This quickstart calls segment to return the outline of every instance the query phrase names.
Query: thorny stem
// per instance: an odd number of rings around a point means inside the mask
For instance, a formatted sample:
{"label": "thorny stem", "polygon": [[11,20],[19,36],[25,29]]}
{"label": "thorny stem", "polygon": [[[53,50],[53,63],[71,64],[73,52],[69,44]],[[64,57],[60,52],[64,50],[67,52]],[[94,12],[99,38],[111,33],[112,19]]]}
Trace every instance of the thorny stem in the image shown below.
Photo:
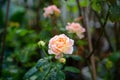
{"label": "thorny stem", "polygon": [[42,46],[42,50],[46,57],[48,56],[46,52],[43,48]]}
{"label": "thorny stem", "polygon": [[46,78],[49,74],[52,68],[52,66],[50,66],[50,68],[48,72],[46,74],[42,80],[46,80]]}
{"label": "thorny stem", "polygon": [[5,49],[5,45],[7,32],[8,20],[9,8],[10,4],[10,0],[8,0],[7,7],[6,6],[6,11],[5,24],[3,32],[3,34],[1,46],[1,50],[0,63],[0,77],[2,74],[2,66],[4,58]]}

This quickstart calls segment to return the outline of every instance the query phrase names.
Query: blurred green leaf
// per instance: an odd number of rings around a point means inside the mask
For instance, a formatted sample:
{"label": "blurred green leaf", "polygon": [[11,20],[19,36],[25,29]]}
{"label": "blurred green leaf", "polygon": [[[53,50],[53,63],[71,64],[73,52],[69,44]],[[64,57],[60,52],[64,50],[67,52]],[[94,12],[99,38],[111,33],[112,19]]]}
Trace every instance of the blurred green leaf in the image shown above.
{"label": "blurred green leaf", "polygon": [[50,71],[49,72],[45,79],[48,80],[65,80],[65,74],[60,70],[62,69],[58,68],[58,67],[54,62],[53,64]]}
{"label": "blurred green leaf", "polygon": [[25,12],[23,11],[19,11],[15,13],[11,16],[10,20],[12,20],[10,21],[22,23],[24,18]]}
{"label": "blurred green leaf", "polygon": [[[43,66],[43,70],[41,72],[39,69],[40,73],[39,71],[39,75],[37,79],[38,80],[48,80],[46,79],[50,72],[52,65],[53,64],[49,63],[48,64]],[[48,65],[48,66],[47,67],[47,65]],[[45,66],[46,66],[46,67],[45,68]]]}
{"label": "blurred green leaf", "polygon": [[70,57],[75,60],[78,61],[82,60],[82,59],[80,56],[76,55],[71,55]]}
{"label": "blurred green leaf", "polygon": [[76,41],[78,45],[82,45],[80,46],[85,45],[88,43],[84,40],[79,40],[77,41]]}
{"label": "blurred green leaf", "polygon": [[117,52],[112,54],[108,57],[110,61],[114,62],[114,63],[118,61],[119,58],[120,60],[120,52]]}
{"label": "blurred green leaf", "polygon": [[92,3],[92,9],[96,11],[96,12],[100,12],[101,8],[101,6],[100,2],[96,1],[98,0],[93,0]]}
{"label": "blurred green leaf", "polygon": [[16,30],[16,33],[20,35],[21,36],[25,36],[29,31],[25,29],[20,29]]}
{"label": "blurred green leaf", "polygon": [[64,71],[67,71],[75,73],[80,73],[80,70],[74,67],[70,66],[66,66],[64,69]]}
{"label": "blurred green leaf", "polygon": [[58,80],[65,80],[65,76],[64,72],[60,70],[61,71],[57,72],[57,76]]}
{"label": "blurred green leaf", "polygon": [[63,67],[64,66],[60,63],[56,63],[56,66],[58,69],[62,69]]}
{"label": "blurred green leaf", "polygon": [[113,65],[112,61],[108,60],[107,61],[105,65],[107,69],[111,69],[113,66]]}
{"label": "blurred green leaf", "polygon": [[80,6],[83,7],[87,7],[89,4],[89,0],[80,0]]}
{"label": "blurred green leaf", "polygon": [[72,6],[72,7],[76,5],[75,1],[74,0],[70,0],[66,2],[68,4],[66,5]]}
{"label": "blurred green leaf", "polygon": [[48,64],[50,59],[52,59],[52,57],[50,55],[49,57],[45,57],[45,58],[39,60],[36,65],[36,69],[37,67],[38,69],[43,66]]}
{"label": "blurred green leaf", "polygon": [[46,80],[65,80],[65,75],[61,70],[57,71],[53,68],[52,70],[51,68],[51,70],[47,77],[46,76]]}
{"label": "blurred green leaf", "polygon": [[38,71],[36,67],[31,68],[25,75],[24,78],[26,79],[30,77],[36,73]]}
{"label": "blurred green leaf", "polygon": [[112,4],[114,5],[111,5],[110,10],[110,17],[111,21],[115,22],[116,21],[120,21],[120,6],[115,5],[117,4]]}
{"label": "blurred green leaf", "polygon": [[[50,57],[46,57],[42,59],[41,59],[37,62],[36,66],[31,69],[25,74],[25,78],[28,79],[30,79],[32,75],[33,77],[36,72],[37,77],[34,77],[38,79],[38,80],[41,79],[39,80],[44,80],[46,76],[47,74],[48,76],[48,74],[51,69],[51,66],[54,65],[50,62],[48,61],[53,57],[49,56]],[[40,77],[40,78],[39,79],[39,77]]]}

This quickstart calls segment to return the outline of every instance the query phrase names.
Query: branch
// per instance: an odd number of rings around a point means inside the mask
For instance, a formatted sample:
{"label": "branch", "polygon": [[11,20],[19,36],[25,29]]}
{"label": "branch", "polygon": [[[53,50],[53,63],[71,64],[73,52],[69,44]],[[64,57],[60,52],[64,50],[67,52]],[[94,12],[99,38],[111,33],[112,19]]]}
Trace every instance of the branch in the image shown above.
{"label": "branch", "polygon": [[[88,14],[87,9],[88,8],[84,8],[84,23],[87,23],[85,24],[86,26],[87,37],[88,39],[89,48],[90,54],[93,50],[93,48],[92,44],[90,31],[89,27],[88,16],[87,12]],[[93,80],[96,80],[97,77],[96,74],[95,61],[93,53],[90,57],[91,66],[92,76]]]}
{"label": "branch", "polygon": [[2,40],[1,47],[2,51],[1,49],[0,63],[0,77],[2,74],[2,66],[4,57],[5,49],[6,36],[7,32],[8,20],[9,8],[10,4],[10,0],[8,0],[7,9],[6,7],[6,12],[5,23],[5,27],[4,27]]}
{"label": "branch", "polygon": [[77,5],[79,13],[79,16],[81,16],[81,9],[79,4],[79,0],[76,0]]}
{"label": "branch", "polygon": [[120,44],[119,39],[118,35],[119,37],[119,27],[118,22],[115,22],[114,26],[114,30],[116,43],[116,50],[119,50],[120,49],[120,45],[117,44]]}
{"label": "branch", "polygon": [[[103,35],[105,30],[104,29],[106,25],[109,15],[109,8],[106,16],[105,21],[103,24],[101,24],[102,27],[99,38],[97,40],[95,43],[95,45],[92,52],[90,54],[87,58],[88,59],[93,55],[96,49],[97,45],[97,42],[98,44],[100,40]],[[100,22],[101,22],[101,21],[100,20]]]}

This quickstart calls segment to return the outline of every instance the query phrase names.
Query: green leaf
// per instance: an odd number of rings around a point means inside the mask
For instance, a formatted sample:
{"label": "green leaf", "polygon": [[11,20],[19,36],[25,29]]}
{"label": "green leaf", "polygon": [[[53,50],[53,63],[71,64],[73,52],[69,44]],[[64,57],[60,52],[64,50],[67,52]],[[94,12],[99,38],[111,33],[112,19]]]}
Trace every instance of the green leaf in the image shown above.
{"label": "green leaf", "polygon": [[61,71],[59,71],[55,72],[57,71],[53,71],[49,73],[49,77],[47,77],[47,80],[65,80],[65,74]]}
{"label": "green leaf", "polygon": [[17,32],[16,33],[20,35],[21,36],[25,36],[28,32],[28,30],[24,29],[19,29],[15,31]]}
{"label": "green leaf", "polygon": [[36,71],[38,71],[36,67],[31,68],[27,73],[26,72],[24,78],[27,79],[36,73],[38,72]]}
{"label": "green leaf", "polygon": [[57,77],[57,75],[56,68],[52,68],[49,73],[46,77],[46,80],[58,80]]}
{"label": "green leaf", "polygon": [[39,60],[36,65],[36,69],[37,67],[38,69],[43,66],[49,63],[49,60],[52,59],[52,56],[48,56],[50,57],[46,57],[44,58]]}
{"label": "green leaf", "polygon": [[89,0],[80,0],[80,6],[83,7],[87,7],[89,4]]}
{"label": "green leaf", "polygon": [[47,78],[50,72],[52,64],[49,65],[49,66],[45,68],[46,67],[42,67],[44,68],[42,72],[41,70],[39,73],[39,75],[37,79],[38,80],[47,80]]}
{"label": "green leaf", "polygon": [[79,40],[77,41],[76,41],[78,45],[82,45],[80,46],[85,45],[87,44],[87,41]]}
{"label": "green leaf", "polygon": [[95,0],[92,2],[92,9],[96,11],[97,12],[99,12],[101,10],[101,6],[100,3],[99,3]]}
{"label": "green leaf", "polygon": [[63,67],[64,66],[60,63],[58,63],[55,65],[58,69],[62,69]]}
{"label": "green leaf", "polygon": [[120,57],[120,52],[116,52],[118,53],[114,53],[108,57],[110,61],[115,62],[117,62]]}
{"label": "green leaf", "polygon": [[14,22],[17,22],[22,23],[24,18],[25,12],[26,11],[19,11],[15,13],[11,16],[10,20]]}
{"label": "green leaf", "polygon": [[70,66],[66,66],[64,69],[64,71],[67,71],[75,73],[80,73],[80,70],[74,67]]}
{"label": "green leaf", "polygon": [[82,60],[82,58],[80,56],[76,55],[71,55],[71,58],[77,61]]}
{"label": "green leaf", "polygon": [[113,4],[110,8],[110,17],[111,21],[115,22],[116,21],[120,21],[120,7],[115,4]]}
{"label": "green leaf", "polygon": [[68,5],[74,7],[76,4],[74,0],[70,0],[66,2],[67,4]]}
{"label": "green leaf", "polygon": [[[50,55],[49,57],[45,57],[46,58],[41,59],[37,62],[36,66],[29,70],[25,75],[25,77],[24,77],[25,79],[30,79],[32,77],[32,78],[39,78],[40,77],[40,79],[37,80],[41,80],[44,79],[47,74],[48,74],[51,68],[51,67],[53,64],[52,62],[49,62],[49,61],[52,57]],[[37,75],[36,77],[35,75]],[[34,74],[36,74],[34,75]],[[32,76],[33,76],[33,77]],[[35,76],[35,77],[34,76]]]}
{"label": "green leaf", "polygon": [[65,80],[65,76],[64,72],[60,70],[60,71],[57,72],[57,77],[58,79],[56,80]]}
{"label": "green leaf", "polygon": [[60,69],[56,66],[55,65],[57,64],[53,64],[51,69],[49,73],[46,77],[46,80],[65,80],[65,74],[60,70],[62,69]]}
{"label": "green leaf", "polygon": [[47,64],[48,62],[48,60],[42,59],[41,59],[37,62],[36,67],[37,68],[38,68],[42,66]]}

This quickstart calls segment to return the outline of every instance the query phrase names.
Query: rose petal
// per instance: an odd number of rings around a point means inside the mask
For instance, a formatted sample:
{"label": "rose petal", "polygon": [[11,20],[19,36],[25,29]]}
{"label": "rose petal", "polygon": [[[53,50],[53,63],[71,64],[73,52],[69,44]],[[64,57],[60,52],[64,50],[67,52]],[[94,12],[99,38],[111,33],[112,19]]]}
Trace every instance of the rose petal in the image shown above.
{"label": "rose petal", "polygon": [[70,47],[63,52],[66,54],[72,54],[73,52],[73,47]]}
{"label": "rose petal", "polygon": [[76,33],[76,34],[79,38],[80,39],[84,38],[84,35],[79,32]]}
{"label": "rose petal", "polygon": [[56,55],[55,58],[58,59],[63,57],[63,54],[59,54],[61,55]]}

